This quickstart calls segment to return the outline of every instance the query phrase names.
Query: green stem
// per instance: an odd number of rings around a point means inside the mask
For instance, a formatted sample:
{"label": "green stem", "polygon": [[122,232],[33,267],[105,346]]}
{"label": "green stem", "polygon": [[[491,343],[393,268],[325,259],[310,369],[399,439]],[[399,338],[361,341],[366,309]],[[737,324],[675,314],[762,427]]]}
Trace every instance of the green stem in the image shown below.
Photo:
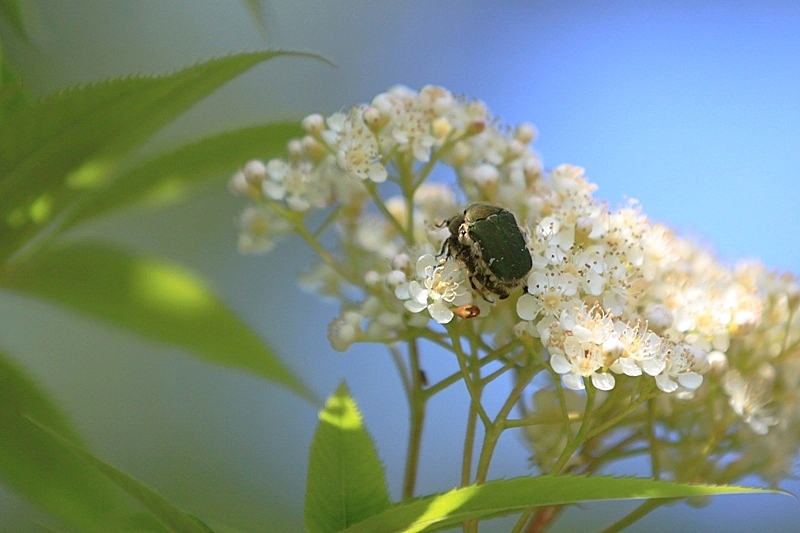
{"label": "green stem", "polygon": [[318,255],[322,260],[344,279],[354,285],[359,285],[363,282],[351,273],[346,271],[340,263],[320,244],[315,235],[308,230],[300,219],[290,213],[286,213],[286,209],[277,209],[285,217],[294,224],[295,230]]}
{"label": "green stem", "polygon": [[462,348],[459,336],[454,330],[451,330],[451,337],[453,346],[457,359],[463,380],[471,398],[471,405],[476,411],[484,425],[488,429],[492,425],[492,421],[481,405],[482,386],[473,381],[467,362],[466,356]]}
{"label": "green stem", "polygon": [[520,516],[511,530],[511,533],[522,533],[525,529],[528,522],[533,515],[536,509],[535,507],[524,510]]}
{"label": "green stem", "polygon": [[338,206],[333,209],[325,219],[317,228],[312,234],[315,238],[320,236],[319,235],[323,232],[337,219],[341,211],[341,206]]}
{"label": "green stem", "polygon": [[469,485],[471,481],[471,473],[474,450],[476,428],[477,424],[477,410],[471,405],[470,405],[464,442],[461,473],[461,486],[465,487]]}
{"label": "green stem", "polygon": [[589,383],[586,388],[587,398],[584,414],[580,427],[574,439],[567,444],[559,457],[551,469],[550,474],[557,475],[576,451],[585,441],[588,438],[590,421],[592,417],[591,415],[594,408],[595,395],[596,396],[594,387]]}
{"label": "green stem", "polygon": [[651,471],[654,478],[658,479],[661,477],[660,458],[660,443],[655,435],[654,428],[656,421],[656,411],[653,399],[647,401],[647,420],[645,427],[649,444],[649,449],[651,465]]}
{"label": "green stem", "polygon": [[632,512],[603,530],[603,533],[611,533],[620,531],[633,524],[648,514],[671,500],[665,500],[648,500],[644,502]]}
{"label": "green stem", "polygon": [[531,361],[520,373],[515,384],[506,400],[500,409],[491,427],[487,430],[484,440],[476,472],[476,484],[483,484],[486,480],[494,450],[501,434],[506,428],[506,423],[508,416],[524,390],[528,385],[535,375],[537,366]]}
{"label": "green stem", "polygon": [[395,345],[389,345],[387,347],[400,377],[408,403],[411,405],[412,398],[413,382],[409,370],[405,365],[400,352]]}
{"label": "green stem", "polygon": [[373,200],[373,203],[395,229],[399,234],[403,236],[407,243],[412,244],[413,242],[411,235],[410,229],[403,228],[402,225],[387,208],[377,191],[376,184],[368,180],[364,180],[365,187]]}
{"label": "green stem", "polygon": [[[460,370],[450,375],[433,385],[427,388],[424,392],[429,397],[434,395],[462,379],[463,375],[462,371]],[[497,358],[495,353],[493,353],[479,360],[478,366],[481,368],[490,363],[494,362]],[[452,350],[451,346],[447,344],[447,350]]]}
{"label": "green stem", "polygon": [[655,397],[659,394],[651,392],[653,387],[649,391],[643,392],[637,400],[633,402],[626,408],[617,413],[616,415],[586,434],[586,439],[592,438],[597,435],[609,429],[614,426],[630,414],[641,406],[641,404]]}
{"label": "green stem", "polygon": [[421,379],[418,348],[415,342],[409,342],[409,356],[411,384],[409,399],[410,417],[409,437],[402,495],[403,500],[414,497],[419,460],[423,427],[425,415],[426,397],[423,393],[423,385]]}

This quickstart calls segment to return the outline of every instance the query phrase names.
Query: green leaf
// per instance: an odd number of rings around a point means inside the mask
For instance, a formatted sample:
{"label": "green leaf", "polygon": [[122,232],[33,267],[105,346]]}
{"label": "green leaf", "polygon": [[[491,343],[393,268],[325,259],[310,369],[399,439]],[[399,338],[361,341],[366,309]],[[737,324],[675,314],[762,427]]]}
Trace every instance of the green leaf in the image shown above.
{"label": "green leaf", "polygon": [[494,481],[479,486],[475,485],[454,490],[447,493],[424,497],[397,504],[388,510],[346,529],[346,533],[428,532],[456,527],[464,520],[494,518],[520,512],[531,507],[570,504],[578,502],[627,499],[680,498],[726,494],[765,493],[786,493],[779,490],[731,486],[695,485],[639,478],[618,478],[607,476],[540,476]]}
{"label": "green leaf", "polygon": [[329,399],[319,415],[320,421],[312,442],[308,473],[304,516],[306,528],[310,533],[325,533],[339,531],[390,508],[390,501],[385,480],[385,474],[371,438],[364,427],[360,413],[346,386],[343,382]]}
{"label": "green leaf", "polygon": [[259,52],[234,55],[202,63],[170,75],[123,78],[70,89],[22,107],[9,114],[0,125],[0,221],[14,231],[0,231],[4,238],[0,245],[0,258],[6,258],[33,237],[75,201],[86,189],[99,186],[112,173],[118,159],[201,99],[229,80],[260,62],[279,56],[315,56],[282,52]]}
{"label": "green leaf", "polygon": [[151,257],[135,254],[99,244],[67,243],[44,251],[26,260],[16,261],[4,271],[0,271],[0,284],[10,289],[51,300],[154,339],[180,346],[214,363],[246,371],[281,384],[313,401],[313,394],[282,364],[278,358],[249,327],[215,296],[206,284],[187,270]]}
{"label": "green leaf", "polygon": [[267,36],[267,22],[261,0],[242,0],[248,10],[251,19],[258,30],[263,36]]}
{"label": "green leaf", "polygon": [[8,359],[5,353],[0,352],[0,478],[5,486],[17,493],[36,507],[81,532],[131,531],[162,530],[158,524],[138,509],[129,506],[117,489],[93,468],[56,443],[22,416],[34,417],[56,430],[71,442],[81,442],[59,409],[24,371]]}
{"label": "green leaf", "polygon": [[22,40],[27,41],[28,39],[25,29],[19,0],[0,0],[0,19],[8,25],[17,35]]}
{"label": "green leaf", "polygon": [[298,122],[278,122],[245,128],[211,137],[172,150],[126,172],[92,194],[91,199],[83,203],[79,209],[70,214],[70,222],[63,224],[64,228],[77,223],[141,201],[159,205],[164,205],[184,198],[193,188],[205,183],[223,173],[230,173],[245,162],[254,158],[268,158],[285,152],[287,141],[303,134]]}
{"label": "green leaf", "polygon": [[209,527],[197,518],[187,514],[176,507],[156,492],[140,483],[128,475],[122,472],[71,442],[32,417],[27,417],[29,421],[37,426],[40,431],[44,432],[57,444],[95,468],[112,482],[137,500],[162,524],[170,531],[178,533],[214,533]]}

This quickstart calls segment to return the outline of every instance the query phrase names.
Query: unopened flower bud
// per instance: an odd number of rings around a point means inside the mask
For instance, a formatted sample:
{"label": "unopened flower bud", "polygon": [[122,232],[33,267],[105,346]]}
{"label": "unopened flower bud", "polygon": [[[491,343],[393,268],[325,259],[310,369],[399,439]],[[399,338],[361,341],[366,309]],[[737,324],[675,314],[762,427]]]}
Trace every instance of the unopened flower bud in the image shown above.
{"label": "unopened flower bud", "polygon": [[374,270],[367,270],[364,275],[364,282],[366,286],[371,288],[377,286],[380,282],[381,278],[378,272]]}
{"label": "unopened flower bud", "polygon": [[363,111],[362,118],[364,123],[371,132],[376,133],[388,122],[388,116],[382,115],[378,109],[374,107],[368,107]]}
{"label": "unopened flower bud", "polygon": [[[293,139],[287,143],[287,149],[288,155],[290,160],[295,161],[301,160],[304,156],[306,152],[303,140],[299,139]],[[305,137],[307,138],[313,140],[311,137]]]}
{"label": "unopened flower bud", "polygon": [[498,170],[494,165],[488,164],[482,164],[471,169],[470,178],[480,185],[484,185],[496,182],[499,178],[500,174]]}
{"label": "unopened flower bud", "polygon": [[484,131],[486,127],[486,120],[475,120],[470,123],[467,127],[466,131],[467,135],[475,135],[480,133]]}
{"label": "unopened flower bud", "polygon": [[607,368],[623,355],[625,349],[624,345],[618,337],[612,336],[602,344],[602,351],[604,364]]}
{"label": "unopened flower bud", "polygon": [[323,117],[319,114],[313,114],[308,116],[303,119],[301,125],[304,130],[310,135],[316,137],[320,135],[325,128],[325,123]]}
{"label": "unopened flower bud", "polygon": [[252,185],[259,185],[266,177],[267,173],[266,166],[263,161],[256,159],[246,162],[243,171],[246,182]]}
{"label": "unopened flower bud", "polygon": [[526,145],[532,142],[536,135],[536,130],[531,124],[527,123],[522,123],[517,126],[514,135],[514,139]]}
{"label": "unopened flower bud", "polygon": [[404,271],[409,269],[411,264],[411,260],[407,253],[400,253],[393,257],[391,261],[391,265],[393,269],[398,270]]}
{"label": "unopened flower bud", "polygon": [[508,155],[513,159],[517,158],[524,154],[526,150],[526,146],[521,142],[515,139],[510,141],[508,148]]}
{"label": "unopened flower bud", "polygon": [[406,282],[407,280],[405,273],[399,270],[393,270],[386,275],[386,284],[390,287],[396,287],[396,286]]}
{"label": "unopened flower bud", "polygon": [[658,303],[650,304],[645,311],[644,315],[650,329],[657,333],[662,333],[670,327],[672,326],[674,319],[673,313],[665,305]]}
{"label": "unopened flower bud", "polygon": [[309,136],[305,136],[302,140],[302,147],[304,151],[311,160],[317,162],[324,158],[328,153],[323,144],[313,137]]}
{"label": "unopened flower bud", "polygon": [[236,171],[231,177],[228,182],[228,188],[231,193],[239,195],[245,195],[249,194],[252,188],[248,183],[246,179],[243,171]]}

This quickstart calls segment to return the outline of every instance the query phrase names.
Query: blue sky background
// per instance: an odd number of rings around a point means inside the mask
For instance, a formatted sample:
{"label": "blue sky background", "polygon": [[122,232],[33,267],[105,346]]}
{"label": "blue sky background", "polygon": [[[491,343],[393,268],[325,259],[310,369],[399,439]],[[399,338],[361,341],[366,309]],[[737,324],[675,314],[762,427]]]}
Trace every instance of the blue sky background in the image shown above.
{"label": "blue sky background", "polygon": [[[312,61],[277,60],[252,71],[216,93],[164,132],[157,141],[168,143],[263,120],[326,113],[361,102],[400,82],[414,88],[433,83],[482,100],[507,123],[532,122],[540,132],[534,146],[549,169],[563,162],[580,165],[599,187],[596,195],[615,204],[637,197],[647,214],[709,244],[727,261],[756,257],[775,270],[800,272],[800,4],[793,2],[496,2],[456,1],[383,3],[274,1],[267,5],[268,36],[259,36],[242,3],[205,1],[152,3],[37,0],[26,12],[38,51],[12,47],[32,88],[42,93],[72,84],[134,72],[162,72],[229,51],[270,47],[316,52],[337,63],[335,69]],[[300,530],[307,450],[316,421],[316,408],[256,379],[206,366],[174,350],[149,344],[41,304],[5,295],[0,300],[0,337],[66,408],[100,455],[191,508],[270,530]],[[165,255],[201,271],[322,397],[347,378],[380,450],[395,496],[401,484],[406,422],[403,393],[387,354],[373,347],[359,347],[344,355],[332,351],[326,340],[327,322],[338,312],[335,306],[295,287],[294,277],[313,257],[298,241],[284,241],[270,257],[252,258],[236,254],[233,219],[242,203],[227,196],[221,184],[174,210],[117,216],[95,231]],[[798,503],[790,498],[741,496],[716,499],[700,510],[681,505],[657,511],[631,531],[796,531],[800,518]],[[432,407],[424,443],[420,492],[449,489],[456,484],[464,422],[451,414],[462,412],[467,394],[453,390]],[[634,505],[604,503],[572,512],[560,527],[566,532],[580,525],[600,530]],[[527,451],[511,434],[501,444],[492,477],[525,474]],[[12,496],[0,494],[0,529],[10,530],[28,515],[24,506]],[[422,360],[430,372],[445,372],[455,364],[432,352]],[[800,493],[799,484],[786,482],[785,488]]]}

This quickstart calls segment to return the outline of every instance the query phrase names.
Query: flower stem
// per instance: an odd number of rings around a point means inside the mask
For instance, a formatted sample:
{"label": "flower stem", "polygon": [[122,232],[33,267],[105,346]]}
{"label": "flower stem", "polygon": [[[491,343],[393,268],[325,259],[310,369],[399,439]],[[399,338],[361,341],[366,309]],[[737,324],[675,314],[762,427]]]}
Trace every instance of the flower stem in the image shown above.
{"label": "flower stem", "polygon": [[409,437],[407,451],[402,497],[404,499],[409,499],[414,496],[419,460],[427,397],[423,393],[423,387],[417,342],[409,341],[409,354],[411,381],[410,393],[408,398],[410,413]]}
{"label": "flower stem", "polygon": [[485,482],[488,475],[489,468],[493,453],[500,436],[506,428],[506,423],[508,416],[524,390],[530,382],[536,372],[537,365],[530,361],[522,370],[517,378],[516,382],[504,404],[501,407],[491,427],[487,430],[484,440],[476,472],[476,483],[481,484]]}
{"label": "flower stem", "polygon": [[603,533],[611,533],[623,530],[666,503],[673,500],[647,500],[633,511],[616,522],[603,530]]}

